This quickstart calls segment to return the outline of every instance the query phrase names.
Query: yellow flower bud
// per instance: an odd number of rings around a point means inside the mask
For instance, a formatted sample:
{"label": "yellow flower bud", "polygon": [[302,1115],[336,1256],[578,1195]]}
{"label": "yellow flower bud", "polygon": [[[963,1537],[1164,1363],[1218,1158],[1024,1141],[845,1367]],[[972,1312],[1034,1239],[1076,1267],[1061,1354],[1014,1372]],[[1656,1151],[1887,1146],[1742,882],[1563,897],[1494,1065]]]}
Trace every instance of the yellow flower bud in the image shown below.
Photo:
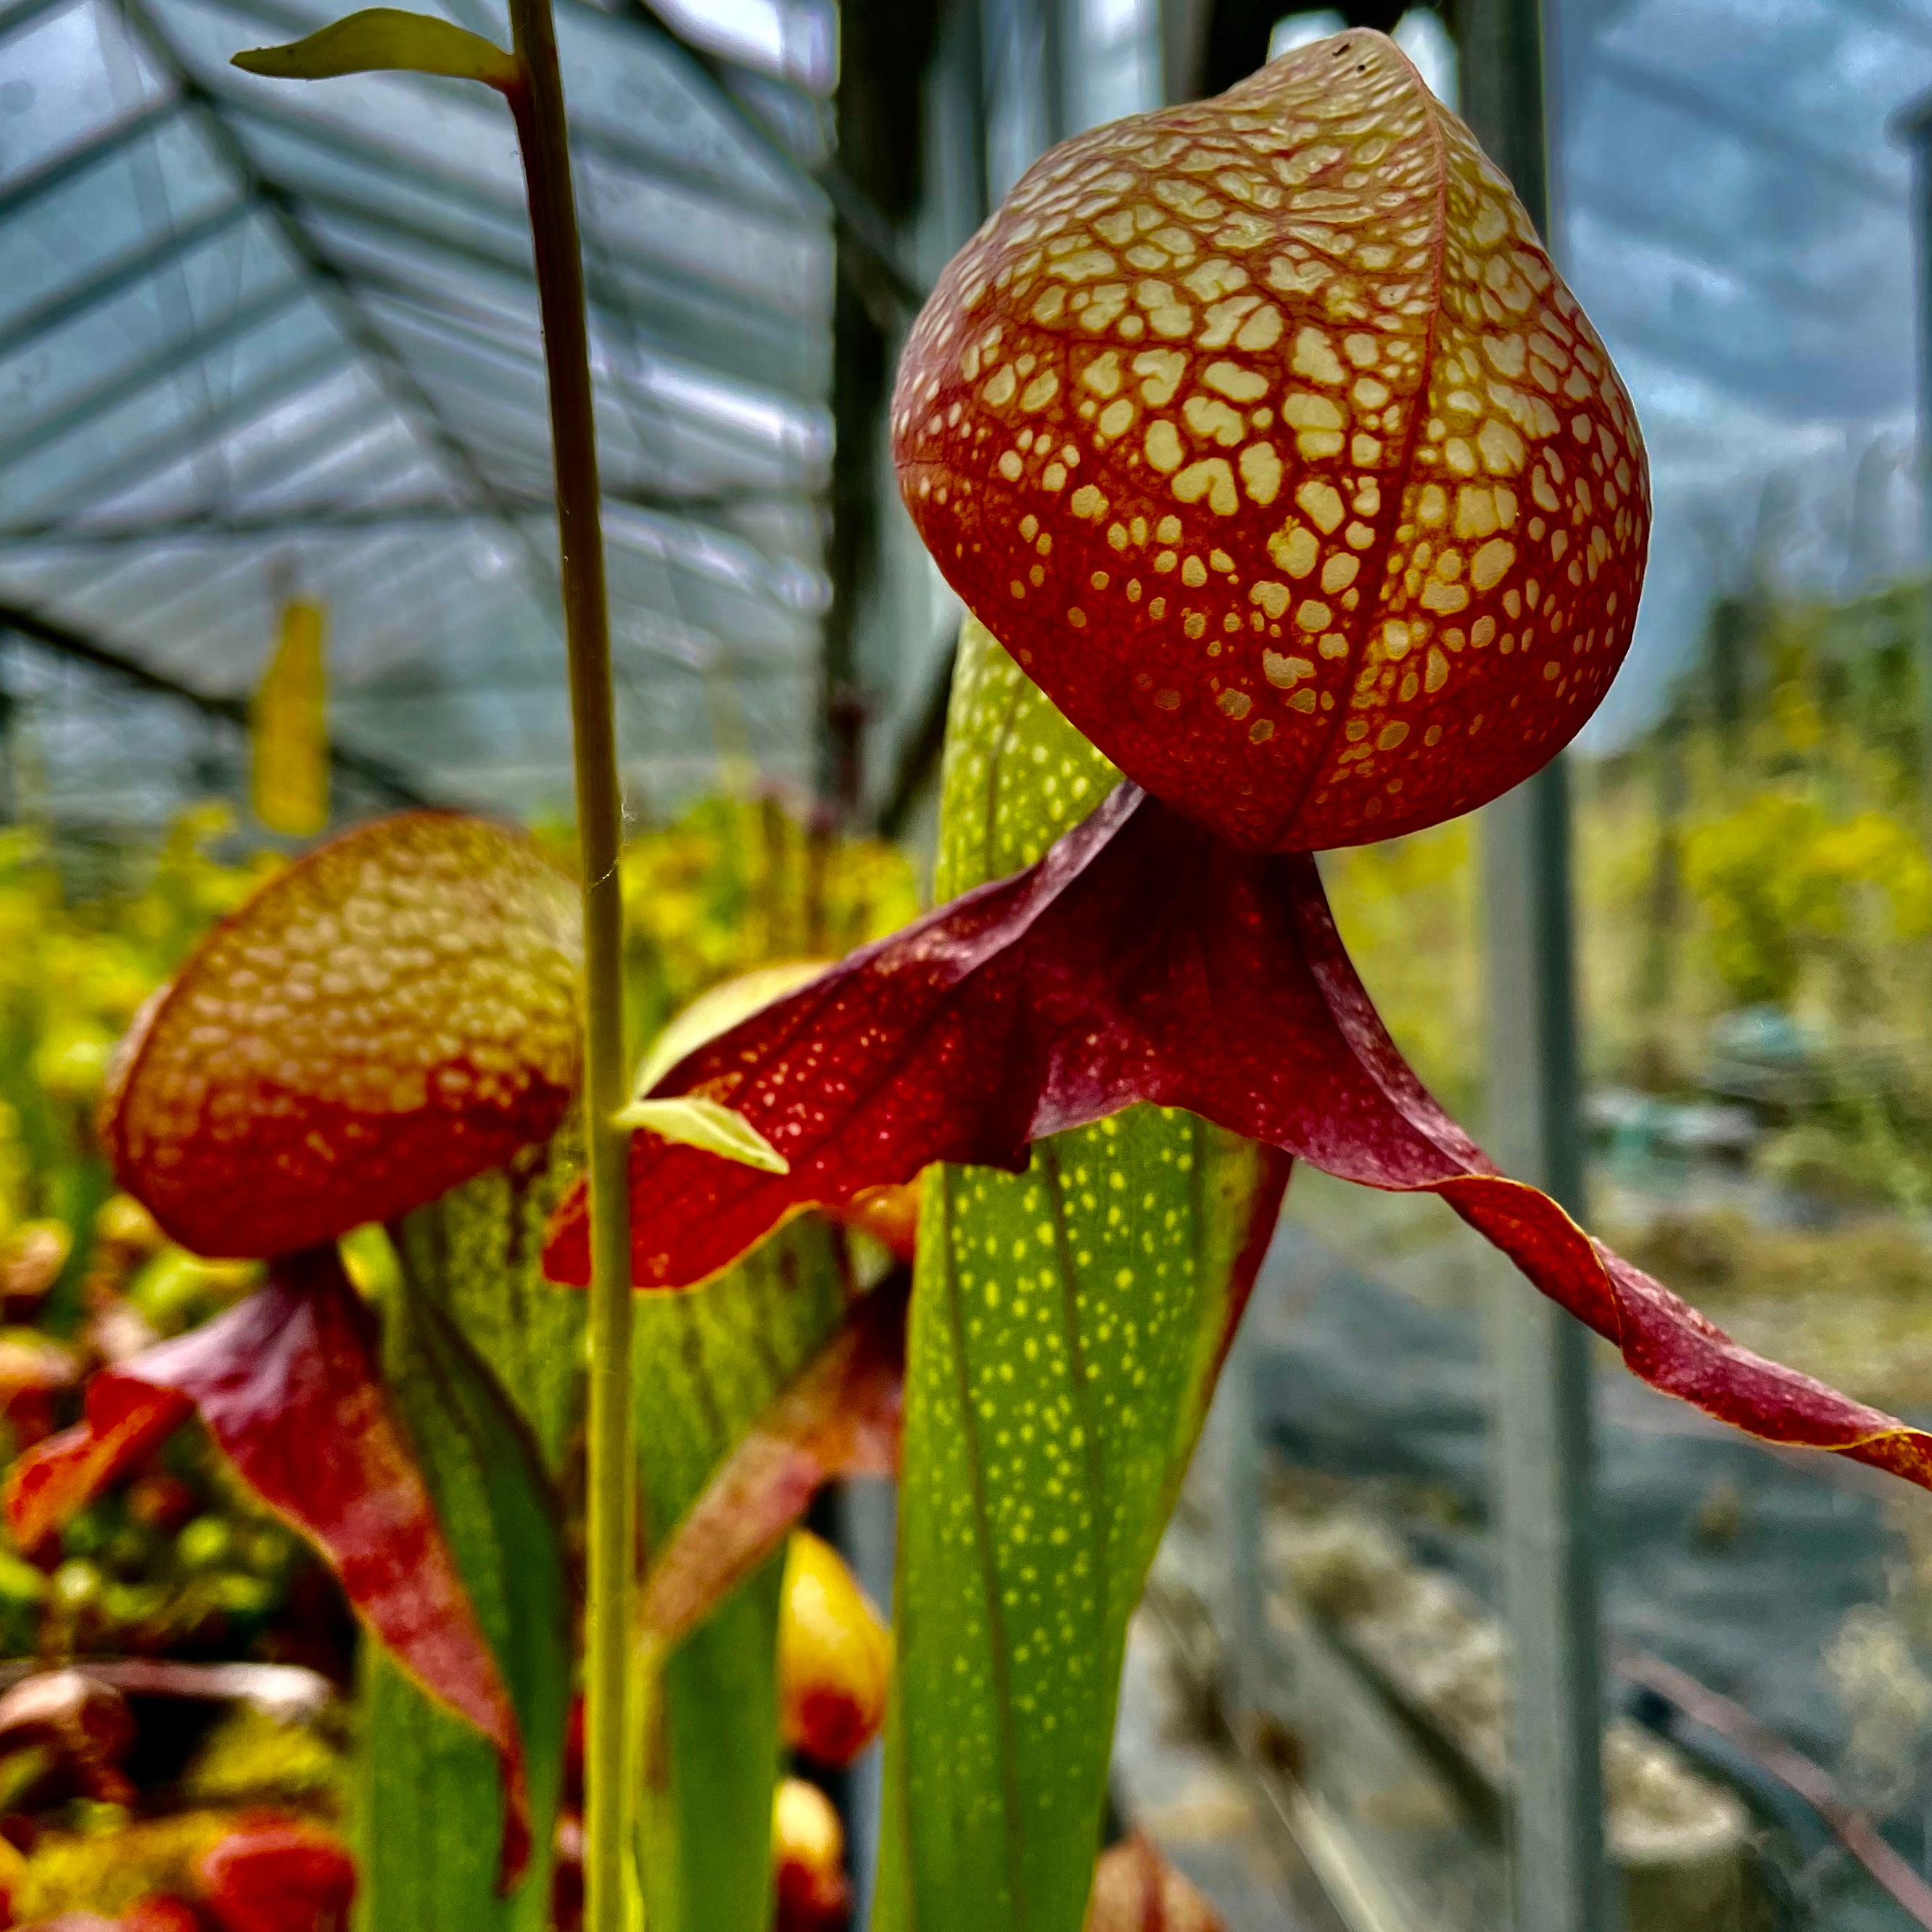
{"label": "yellow flower bud", "polygon": [[889,1630],[836,1551],[809,1532],[798,1531],[790,1538],[784,1580],[778,1642],[778,1670],[782,1729],[788,1744],[820,1762],[843,1765],[854,1758],[875,1736],[884,1718],[890,1678],[891,1642]]}

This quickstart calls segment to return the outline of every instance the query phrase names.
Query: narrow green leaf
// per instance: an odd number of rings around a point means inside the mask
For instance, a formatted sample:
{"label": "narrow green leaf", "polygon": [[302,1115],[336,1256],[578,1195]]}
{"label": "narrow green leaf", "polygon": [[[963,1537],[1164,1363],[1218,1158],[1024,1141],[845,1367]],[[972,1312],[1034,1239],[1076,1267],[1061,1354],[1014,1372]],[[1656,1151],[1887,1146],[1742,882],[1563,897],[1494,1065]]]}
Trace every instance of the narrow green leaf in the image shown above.
{"label": "narrow green leaf", "polygon": [[548,1923],[551,1850],[571,1681],[571,1605],[560,1533],[561,1509],[528,1429],[437,1297],[406,1276],[401,1288],[384,1298],[383,1374],[419,1459],[466,1587],[504,1674],[527,1751],[533,1841],[529,1872],[508,1898],[498,1895],[496,1852],[504,1806],[496,1755],[484,1739],[430,1702],[376,1646],[365,1647],[362,1725],[357,1748],[357,1820],[362,1884],[357,1906],[362,1932],[543,1932]]}
{"label": "narrow green leaf", "polygon": [[[927,1180],[909,1346],[896,1606],[899,1677],[888,1747],[888,1805],[877,1923],[887,1932],[1080,1932],[1097,1850],[1124,1633],[1205,1408],[1250,1220],[1278,1198],[1279,1169],[1250,1145],[1178,1111],[1141,1108],[1039,1144],[1024,1177],[975,1168],[943,1168]],[[944,775],[939,891],[948,896],[1028,862],[1102,798],[1118,776],[979,627],[969,624],[956,674]]]}
{"label": "narrow green leaf", "polygon": [[508,93],[520,83],[521,67],[515,56],[490,41],[441,18],[392,8],[380,8],[358,11],[296,42],[239,52],[232,57],[232,65],[264,77],[312,80],[369,71],[411,71],[476,81]]}
{"label": "narrow green leaf", "polygon": [[633,1100],[612,1118],[619,1127],[651,1131],[664,1139],[687,1145],[770,1172],[782,1174],[789,1172],[788,1162],[754,1126],[736,1111],[700,1096],[686,1096],[671,1098]]}
{"label": "narrow green leaf", "polygon": [[540,1263],[544,1233],[553,1210],[583,1166],[580,1125],[573,1117],[548,1144],[526,1148],[505,1166],[480,1175],[408,1216],[389,1232],[413,1291],[443,1309],[489,1368],[536,1440],[550,1479],[559,1480],[572,1432],[580,1423],[585,1298],[580,1292],[560,1289],[544,1279]]}
{"label": "narrow green leaf", "polygon": [[784,1546],[822,1484],[841,1475],[896,1476],[903,1417],[903,1382],[909,1275],[898,1270],[854,1303],[832,1337],[742,1433],[670,1534],[656,1546],[638,1598],[637,1618],[641,1642],[664,1650],[674,1646]]}
{"label": "narrow green leaf", "polygon": [[[650,1932],[766,1932],[772,1907],[768,1851],[772,1796],[779,1763],[775,1647],[782,1556],[768,1562],[670,1657],[663,1667],[646,1751],[640,1857]],[[643,1514],[652,1547],[668,1537],[716,1467],[787,1382],[818,1352],[841,1317],[844,1288],[832,1232],[809,1217],[794,1222],[724,1276],[686,1294],[642,1296],[637,1304],[637,1410]]]}

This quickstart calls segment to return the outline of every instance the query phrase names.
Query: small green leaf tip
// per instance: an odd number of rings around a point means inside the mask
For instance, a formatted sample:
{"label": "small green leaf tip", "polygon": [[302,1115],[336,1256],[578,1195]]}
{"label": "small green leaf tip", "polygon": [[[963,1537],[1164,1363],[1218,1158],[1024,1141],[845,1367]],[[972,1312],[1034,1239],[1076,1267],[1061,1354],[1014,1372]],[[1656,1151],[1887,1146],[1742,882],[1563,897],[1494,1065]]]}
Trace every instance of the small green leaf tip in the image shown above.
{"label": "small green leaf tip", "polygon": [[270,78],[316,80],[369,71],[412,71],[477,81],[506,93],[520,82],[521,68],[516,57],[488,40],[440,18],[392,8],[380,8],[356,12],[292,44],[238,52],[231,63],[245,71]]}
{"label": "small green leaf tip", "polygon": [[614,1124],[622,1128],[648,1130],[666,1140],[686,1145],[772,1174],[788,1174],[789,1163],[758,1130],[736,1112],[709,1099],[688,1096],[634,1100],[614,1116]]}

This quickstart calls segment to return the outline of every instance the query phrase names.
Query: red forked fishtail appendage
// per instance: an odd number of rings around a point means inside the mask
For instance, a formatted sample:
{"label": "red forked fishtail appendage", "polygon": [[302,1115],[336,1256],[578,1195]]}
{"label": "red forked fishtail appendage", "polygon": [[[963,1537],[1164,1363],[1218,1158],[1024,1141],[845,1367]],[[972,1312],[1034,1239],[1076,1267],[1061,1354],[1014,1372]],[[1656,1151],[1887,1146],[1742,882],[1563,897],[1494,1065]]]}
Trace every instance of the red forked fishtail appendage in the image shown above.
{"label": "red forked fishtail appendage", "polygon": [[[983,886],[844,962],[683,1059],[657,1085],[658,1094],[700,1093],[738,1110],[790,1161],[787,1174],[766,1174],[640,1133],[632,1151],[634,1278],[642,1288],[685,1287],[715,1274],[794,1211],[910,1178],[934,1160],[1022,1169],[1028,1142],[1144,1101],[1184,1108],[1342,1178],[1388,1190],[1437,1192],[1550,1296],[1616,1346],[1642,1380],[1772,1442],[1835,1450],[1932,1487],[1932,1438],[1739,1346],[1669,1291],[1588,1235],[1547,1196],[1502,1175],[1421,1087],[1384,1029],[1340,945],[1312,857],[1243,853],[1132,786],[1124,786],[1032,868]],[[580,1192],[559,1209],[545,1256],[553,1279],[580,1284],[587,1269]]]}

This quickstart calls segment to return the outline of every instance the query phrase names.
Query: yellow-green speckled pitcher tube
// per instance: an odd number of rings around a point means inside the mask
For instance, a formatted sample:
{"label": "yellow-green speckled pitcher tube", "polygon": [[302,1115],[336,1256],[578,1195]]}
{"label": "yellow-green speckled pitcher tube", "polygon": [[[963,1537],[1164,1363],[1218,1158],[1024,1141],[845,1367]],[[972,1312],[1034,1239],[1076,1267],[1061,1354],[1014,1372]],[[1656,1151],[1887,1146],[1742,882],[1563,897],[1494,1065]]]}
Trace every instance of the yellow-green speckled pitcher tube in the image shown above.
{"label": "yellow-green speckled pitcher tube", "polygon": [[[771,1807],[781,1762],[776,1655],[782,1552],[736,1588],[664,1661],[654,1682],[641,1688],[647,1714],[638,1808],[639,1858],[646,1932],[766,1932],[772,1922]],[[815,1216],[784,1227],[722,1276],[693,1291],[639,1297],[634,1371],[641,1510],[646,1540],[658,1547],[754,1419],[826,1340],[842,1312],[842,1276],[831,1230]]]}
{"label": "yellow-green speckled pitcher tube", "polygon": [[[1125,1630],[1199,1425],[1221,1346],[1231,1282],[1264,1173],[1256,1148],[1180,1111],[1140,1107],[1036,1144],[1026,1175],[968,1167],[936,1169],[926,1184],[910,1332],[895,1617],[898,1664],[888,1742],[886,1816],[875,1922],[882,1932],[1081,1932],[1096,1853]],[[944,899],[1030,862],[1098,804],[1120,776],[1066,721],[982,627],[968,620],[955,675],[944,762],[938,892]]]}

